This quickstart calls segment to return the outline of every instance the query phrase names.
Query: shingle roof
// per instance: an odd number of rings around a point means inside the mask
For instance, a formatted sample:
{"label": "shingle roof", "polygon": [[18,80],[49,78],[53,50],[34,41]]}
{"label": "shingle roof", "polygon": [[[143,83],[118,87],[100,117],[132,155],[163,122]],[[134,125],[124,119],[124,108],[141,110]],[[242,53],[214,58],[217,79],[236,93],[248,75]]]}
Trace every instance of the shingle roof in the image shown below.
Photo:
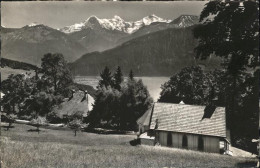
{"label": "shingle roof", "polygon": [[150,125],[150,129],[154,129],[156,124],[156,119],[158,119],[158,126],[157,130],[161,130],[178,132],[182,132],[196,134],[200,134],[213,136],[226,137],[226,125],[225,112],[225,108],[221,107],[217,107],[210,119],[209,118],[205,118],[202,120],[204,113],[205,106],[198,106],[182,104],[160,103],[155,103],[153,108],[152,117]]}
{"label": "shingle roof", "polygon": [[149,108],[137,121],[137,124],[140,124],[145,126],[149,126],[151,115],[153,107]]}
{"label": "shingle roof", "polygon": [[[55,107],[54,107],[53,111],[60,117],[62,117],[64,115],[71,115],[76,112],[80,111],[83,112],[83,116],[87,116],[88,110],[88,99],[83,100],[84,94],[83,92],[79,91],[75,93],[74,92],[73,98],[69,100],[68,98],[65,98],[63,103]],[[89,99],[89,94],[88,97]]]}

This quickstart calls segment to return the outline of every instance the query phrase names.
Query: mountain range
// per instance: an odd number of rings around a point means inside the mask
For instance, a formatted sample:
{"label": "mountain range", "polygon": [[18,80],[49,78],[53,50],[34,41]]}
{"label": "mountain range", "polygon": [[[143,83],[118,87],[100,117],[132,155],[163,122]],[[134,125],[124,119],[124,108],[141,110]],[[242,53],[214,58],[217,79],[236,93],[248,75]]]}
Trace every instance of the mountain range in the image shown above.
{"label": "mountain range", "polygon": [[116,15],[111,19],[99,19],[98,17],[94,16],[89,17],[88,19],[80,23],[77,23],[70,26],[67,26],[63,28],[59,29],[61,31],[65,33],[72,33],[83,30],[88,28],[95,29],[97,25],[98,26],[110,30],[116,30],[130,34],[136,31],[142,27],[145,26],[149,25],[152,23],[156,22],[167,23],[171,22],[171,20],[166,20],[159,17],[153,14],[143,18],[140,20],[132,22],[124,21],[121,17]]}
{"label": "mountain range", "polygon": [[183,28],[195,25],[199,23],[199,19],[197,16],[191,15],[182,15],[172,21],[168,22],[154,22],[146,26],[141,27],[139,30],[131,34],[131,36],[129,36],[119,39],[121,40],[116,43],[118,44],[122,44],[122,43],[138,37],[148,34],[158,31],[164,30],[172,28],[178,29],[179,28]]}
{"label": "mountain range", "polygon": [[128,22],[116,15],[111,19],[100,19],[95,16],[91,16],[85,21],[58,29],[54,29],[46,25],[34,23],[20,28],[1,28],[2,42],[2,56],[9,59],[28,63],[39,66],[43,55],[49,52],[53,53],[56,52],[62,53],[67,61],[71,63],[70,65],[75,75],[97,75],[105,65],[112,67],[120,64],[126,72],[132,69],[139,75],[167,75],[183,66],[194,64],[193,54],[193,50],[196,45],[196,41],[192,34],[192,28],[197,25],[199,20],[197,16],[189,15],[182,15],[173,20],[166,20],[154,15],[150,15],[140,20],[133,22]]}
{"label": "mountain range", "polygon": [[[71,38],[87,48],[88,52],[99,51],[104,51],[115,47],[131,39],[153,32],[170,28],[181,28],[189,26],[198,23],[198,17],[190,15],[185,15],[186,19],[183,15],[174,20],[166,20],[159,17],[155,15],[150,15],[140,20],[133,22],[129,22],[125,21],[121,18],[119,16],[115,16],[111,19],[100,19],[95,16],[91,16],[86,20],[80,23],[76,23],[76,24],[59,29],[61,31],[68,34]],[[191,20],[195,23],[192,24],[187,20]]]}
{"label": "mountain range", "polygon": [[170,76],[182,68],[187,66],[198,65],[204,65],[208,69],[213,69],[218,67],[220,63],[219,59],[214,57],[206,61],[202,61],[198,62],[194,59],[194,49],[197,44],[197,40],[193,36],[192,30],[194,26],[184,28],[180,29],[169,29],[156,32],[152,33],[136,38],[124,43],[123,44],[112,49],[101,52],[94,52],[85,54],[81,58],[74,62],[69,64],[71,70],[74,75],[84,76],[97,75],[107,66],[111,69],[116,69],[116,66],[120,66],[124,74],[128,74],[132,69],[136,76]]}
{"label": "mountain range", "polygon": [[2,57],[14,60],[32,64],[39,66],[41,62],[41,58],[42,58],[44,54],[51,52],[51,53],[56,52],[62,53],[68,62],[74,61],[78,58],[83,54],[87,52],[86,48],[72,39],[66,34],[57,30],[44,25],[38,24],[40,25],[28,25],[18,29],[13,29],[1,28],[1,35],[2,45],[1,47]]}

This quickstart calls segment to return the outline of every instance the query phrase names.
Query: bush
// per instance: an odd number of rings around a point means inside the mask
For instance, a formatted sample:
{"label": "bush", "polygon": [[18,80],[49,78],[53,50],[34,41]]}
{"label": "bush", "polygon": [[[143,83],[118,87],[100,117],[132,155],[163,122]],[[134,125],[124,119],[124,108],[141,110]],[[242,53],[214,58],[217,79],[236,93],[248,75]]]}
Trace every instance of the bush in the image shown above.
{"label": "bush", "polygon": [[23,115],[18,117],[20,118],[18,119],[24,120],[28,120],[29,121],[33,119],[33,117],[28,115]]}
{"label": "bush", "polygon": [[84,112],[82,111],[78,111],[74,112],[71,116],[71,118],[76,119],[82,120],[83,118],[83,116]]}
{"label": "bush", "polygon": [[58,123],[63,123],[64,121],[62,118],[58,116],[55,112],[50,112],[52,113],[47,114],[46,118],[49,123],[57,124]]}

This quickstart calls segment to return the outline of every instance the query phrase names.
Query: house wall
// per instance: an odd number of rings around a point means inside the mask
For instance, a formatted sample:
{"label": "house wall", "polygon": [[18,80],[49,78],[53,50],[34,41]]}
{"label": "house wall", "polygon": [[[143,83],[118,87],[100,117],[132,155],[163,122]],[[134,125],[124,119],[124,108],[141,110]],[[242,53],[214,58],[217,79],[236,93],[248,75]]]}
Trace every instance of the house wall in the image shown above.
{"label": "house wall", "polygon": [[139,124],[139,134],[141,134],[149,130],[149,126],[147,126]]}
{"label": "house wall", "polygon": [[140,144],[145,145],[154,146],[155,144],[154,143],[154,139],[150,139],[140,138]]}
{"label": "house wall", "polygon": [[[207,135],[202,135],[203,142],[204,146],[204,152],[217,153],[221,152],[220,151],[220,147],[219,138],[217,137],[205,136]],[[188,145],[187,149],[194,150],[198,150],[198,145],[199,135],[193,134],[185,134],[187,137]],[[171,147],[180,148],[182,148],[182,140],[184,135],[183,133],[169,132],[171,134],[172,144],[171,142]],[[164,146],[168,146],[167,139],[168,141],[168,132],[166,131],[156,131],[155,137],[155,141],[159,143],[160,145]]]}
{"label": "house wall", "polygon": [[206,137],[202,137],[204,138],[204,143],[206,153],[207,152],[219,153],[220,151],[219,138],[215,137],[205,136]]}

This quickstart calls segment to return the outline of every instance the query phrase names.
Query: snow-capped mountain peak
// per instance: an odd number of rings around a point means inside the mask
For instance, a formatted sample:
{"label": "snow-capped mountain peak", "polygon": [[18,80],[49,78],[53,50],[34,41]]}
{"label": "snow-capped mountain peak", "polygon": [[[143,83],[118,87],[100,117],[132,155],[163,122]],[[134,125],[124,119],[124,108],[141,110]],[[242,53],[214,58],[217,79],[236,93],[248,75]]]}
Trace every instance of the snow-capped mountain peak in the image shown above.
{"label": "snow-capped mountain peak", "polygon": [[147,26],[155,22],[162,22],[169,23],[173,21],[171,20],[167,20],[159,17],[154,14],[152,14],[150,15],[145,17],[137,21],[128,21],[130,22],[125,21],[119,16],[115,15],[113,18],[109,19],[101,19],[95,16],[91,16],[86,20],[80,23],[76,23],[76,24],[59,29],[61,31],[65,33],[71,33],[79,31],[83,29],[88,29],[88,28],[92,29],[99,28],[106,28],[104,29],[119,31],[130,34],[133,33],[139,29],[144,26]]}
{"label": "snow-capped mountain peak", "polygon": [[168,20],[163,19],[153,14],[148,16],[147,16],[142,19],[142,20],[145,25],[149,25],[154,22],[170,22],[171,20],[170,21]]}
{"label": "snow-capped mountain peak", "polygon": [[131,23],[132,25],[131,27],[127,28],[127,32],[131,34],[131,33],[135,32],[142,27],[147,26],[155,22],[163,22],[168,23],[172,21],[170,20],[166,20],[159,17],[153,14],[148,16],[147,16],[143,18],[142,19]]}
{"label": "snow-capped mountain peak", "polygon": [[87,23],[93,23],[94,24],[98,22],[99,24],[99,18],[98,18],[95,16],[91,16],[84,22]]}
{"label": "snow-capped mountain peak", "polygon": [[42,25],[36,22],[32,22],[34,23],[30,23],[28,26],[28,27],[32,27],[40,25]]}
{"label": "snow-capped mountain peak", "polygon": [[63,27],[65,28],[58,29],[61,31],[65,33],[71,33],[79,31],[83,29],[91,28],[92,29],[100,27],[103,28],[110,30],[114,30],[123,31],[124,33],[125,24],[127,24],[123,19],[116,15],[111,19],[99,19],[99,18],[95,16],[91,16],[86,20],[83,22],[74,24],[74,25]]}
{"label": "snow-capped mountain peak", "polygon": [[180,27],[187,27],[198,23],[199,21],[199,17],[194,15],[182,15],[180,16],[171,22],[174,24],[175,24]]}
{"label": "snow-capped mountain peak", "polygon": [[124,21],[120,16],[116,15],[111,19],[113,20]]}

